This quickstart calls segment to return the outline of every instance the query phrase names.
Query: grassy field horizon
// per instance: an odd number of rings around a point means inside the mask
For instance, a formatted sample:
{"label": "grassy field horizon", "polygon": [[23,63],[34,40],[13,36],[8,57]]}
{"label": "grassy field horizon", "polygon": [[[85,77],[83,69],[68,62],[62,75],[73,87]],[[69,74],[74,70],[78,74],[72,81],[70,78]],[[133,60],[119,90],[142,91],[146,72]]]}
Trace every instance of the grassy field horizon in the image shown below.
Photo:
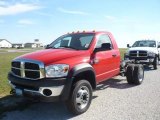
{"label": "grassy field horizon", "polygon": [[[2,97],[8,95],[9,95],[10,90],[10,86],[9,86],[7,77],[9,70],[10,72],[11,66],[11,61],[15,58],[21,55],[31,52],[35,51],[38,49],[33,50],[35,49],[20,49],[22,50],[16,49],[0,49],[0,97]],[[126,48],[120,48],[121,58],[122,60],[123,58],[123,56],[126,50]],[[11,52],[8,52],[9,51]]]}

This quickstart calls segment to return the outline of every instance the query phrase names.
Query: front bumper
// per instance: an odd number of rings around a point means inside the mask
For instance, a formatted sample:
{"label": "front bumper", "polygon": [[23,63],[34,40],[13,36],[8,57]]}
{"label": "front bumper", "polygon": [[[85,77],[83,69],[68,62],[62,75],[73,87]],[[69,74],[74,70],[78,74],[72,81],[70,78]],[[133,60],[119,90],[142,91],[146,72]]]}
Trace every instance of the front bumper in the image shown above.
{"label": "front bumper", "polygon": [[125,56],[125,60],[131,60],[135,61],[135,63],[148,64],[152,64],[154,61],[154,57],[133,57]]}
{"label": "front bumper", "polygon": [[11,73],[9,73],[8,76],[9,82],[13,90],[16,95],[20,95],[26,97],[33,98],[42,101],[50,102],[55,101],[63,101],[67,99],[68,99],[69,93],[70,93],[70,89],[72,81],[73,80],[65,78],[51,79],[45,79],[33,80],[21,78],[15,76]]}

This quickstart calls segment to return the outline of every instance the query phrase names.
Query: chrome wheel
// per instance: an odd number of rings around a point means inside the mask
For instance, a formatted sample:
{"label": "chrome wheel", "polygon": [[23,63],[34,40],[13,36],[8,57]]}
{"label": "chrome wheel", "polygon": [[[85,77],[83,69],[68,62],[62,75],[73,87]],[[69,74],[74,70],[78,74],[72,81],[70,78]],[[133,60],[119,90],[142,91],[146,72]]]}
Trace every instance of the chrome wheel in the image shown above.
{"label": "chrome wheel", "polygon": [[85,86],[81,86],[77,93],[76,98],[76,104],[79,109],[83,109],[88,105],[89,101],[90,97],[89,99],[90,95],[89,94],[89,89]]}

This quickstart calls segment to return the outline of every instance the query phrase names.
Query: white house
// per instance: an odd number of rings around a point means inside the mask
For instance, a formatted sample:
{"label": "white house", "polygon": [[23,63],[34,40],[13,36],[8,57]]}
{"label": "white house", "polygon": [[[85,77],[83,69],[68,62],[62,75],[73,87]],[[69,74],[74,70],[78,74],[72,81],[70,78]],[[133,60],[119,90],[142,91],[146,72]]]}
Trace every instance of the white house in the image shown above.
{"label": "white house", "polygon": [[12,46],[12,45],[8,40],[4,39],[0,39],[0,48],[11,48]]}

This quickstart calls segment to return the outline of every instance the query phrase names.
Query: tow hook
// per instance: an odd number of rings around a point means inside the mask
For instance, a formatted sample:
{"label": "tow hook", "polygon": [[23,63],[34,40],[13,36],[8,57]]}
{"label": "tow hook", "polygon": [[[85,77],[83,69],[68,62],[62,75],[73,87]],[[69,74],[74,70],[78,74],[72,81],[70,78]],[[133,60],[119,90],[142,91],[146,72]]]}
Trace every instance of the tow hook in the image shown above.
{"label": "tow hook", "polygon": [[15,92],[16,94],[15,89],[11,89],[10,94],[15,94]]}

